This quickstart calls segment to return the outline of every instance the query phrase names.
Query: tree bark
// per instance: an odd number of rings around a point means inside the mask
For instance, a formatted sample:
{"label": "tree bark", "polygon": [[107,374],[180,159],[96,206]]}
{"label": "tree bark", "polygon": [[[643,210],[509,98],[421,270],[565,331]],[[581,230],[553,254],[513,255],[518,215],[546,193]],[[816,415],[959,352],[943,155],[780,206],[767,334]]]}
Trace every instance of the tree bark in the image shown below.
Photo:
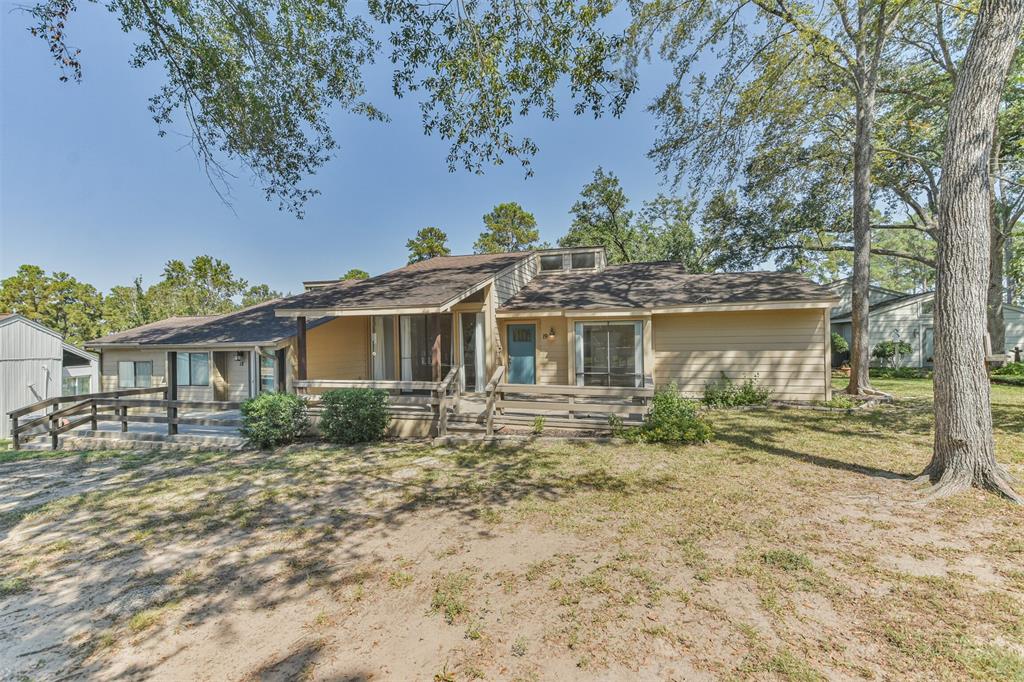
{"label": "tree bark", "polygon": [[1004,290],[1004,254],[1006,238],[1002,230],[1001,222],[994,214],[991,222],[989,252],[990,273],[988,279],[987,304],[987,328],[991,343],[992,353],[1001,354],[1005,349]]}
{"label": "tree bark", "polygon": [[990,171],[991,177],[989,185],[990,211],[990,236],[989,257],[990,271],[988,281],[987,312],[987,328],[993,353],[1002,353],[1005,349],[1005,321],[1003,315],[1004,271],[1004,247],[1008,230],[999,205],[995,184],[999,175],[1000,140],[997,125],[994,131],[992,147],[990,154]]}
{"label": "tree bark", "polygon": [[873,75],[865,74],[862,69],[858,78],[860,82],[856,100],[856,130],[854,146],[853,214],[853,235],[854,239],[853,258],[850,361],[851,371],[847,393],[855,395],[873,393],[870,384],[869,367],[870,360],[869,337],[869,303],[871,236],[870,218],[871,208],[871,180],[870,171],[874,154],[874,148],[872,139],[875,117],[875,98],[876,80]]}
{"label": "tree bark", "polygon": [[935,320],[935,432],[933,458],[922,474],[935,483],[934,496],[944,496],[975,486],[994,490],[1021,504],[1024,500],[1011,488],[1011,478],[995,460],[989,383],[985,365],[984,345],[991,220],[989,164],[996,117],[1006,76],[1024,21],[1024,0],[982,0],[975,28],[961,67],[949,108],[947,136],[942,161],[942,184],[940,192]]}

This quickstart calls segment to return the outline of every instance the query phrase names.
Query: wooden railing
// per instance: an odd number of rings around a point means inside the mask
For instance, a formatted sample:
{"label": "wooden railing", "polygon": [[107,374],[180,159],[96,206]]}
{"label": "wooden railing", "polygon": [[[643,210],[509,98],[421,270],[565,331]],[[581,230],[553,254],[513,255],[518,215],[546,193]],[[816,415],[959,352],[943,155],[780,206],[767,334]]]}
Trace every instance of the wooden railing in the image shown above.
{"label": "wooden railing", "polygon": [[436,421],[438,435],[445,435],[447,431],[448,415],[449,409],[458,415],[461,398],[461,367],[456,366],[451,369],[442,381],[344,380],[299,380],[294,383],[297,393],[305,397],[314,411],[319,407],[318,393],[339,389],[366,388],[386,391],[389,395],[389,404],[393,417],[408,416],[408,408],[417,408],[430,411]]}
{"label": "wooden railing", "polygon": [[497,383],[488,394],[487,411],[487,434],[492,435],[494,413],[501,414],[503,421],[519,421],[525,423],[539,416],[552,420],[559,426],[607,424],[608,415],[615,415],[629,419],[642,419],[649,409],[649,401],[654,395],[654,388],[612,387],[561,385],[532,385]]}
{"label": "wooden railing", "polygon": [[[47,433],[50,437],[52,450],[58,448],[61,434],[88,423],[92,430],[96,430],[99,422],[120,422],[122,432],[128,432],[128,423],[154,423],[167,424],[168,434],[177,433],[177,425],[240,426],[241,421],[236,418],[183,417],[178,414],[179,409],[235,410],[240,408],[241,403],[228,401],[196,401],[137,398],[132,397],[155,394],[166,396],[168,389],[163,387],[129,389],[52,398],[9,412],[13,449],[18,449],[24,436]],[[155,408],[165,412],[166,416],[150,414],[131,414],[130,410],[137,408]],[[53,408],[50,412],[23,422],[23,417],[48,407]],[[73,403],[61,409],[60,405],[68,402]]]}
{"label": "wooden railing", "polygon": [[493,435],[493,420],[495,407],[495,403],[497,396],[497,389],[504,375],[505,369],[504,365],[499,365],[485,388],[486,401],[485,405],[486,433],[487,437]]}

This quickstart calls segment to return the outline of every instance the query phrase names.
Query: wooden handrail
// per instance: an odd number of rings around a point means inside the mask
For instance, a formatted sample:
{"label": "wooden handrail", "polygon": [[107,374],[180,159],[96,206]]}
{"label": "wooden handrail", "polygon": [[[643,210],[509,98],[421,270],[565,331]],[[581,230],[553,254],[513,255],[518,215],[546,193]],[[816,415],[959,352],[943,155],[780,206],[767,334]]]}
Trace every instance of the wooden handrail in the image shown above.
{"label": "wooden handrail", "polygon": [[527,394],[586,397],[638,398],[649,398],[654,396],[655,389],[648,387],[613,387],[564,385],[546,384],[542,385],[532,384],[511,384],[505,383],[498,387],[499,392]]}
{"label": "wooden handrail", "polygon": [[69,396],[59,396],[51,398],[8,412],[8,416],[12,418],[21,416],[55,405],[66,402],[76,402],[99,398],[114,398],[135,395],[142,395],[152,393],[162,393],[166,395],[167,386],[127,389]]}
{"label": "wooden handrail", "polygon": [[[167,394],[167,387],[130,389],[75,396],[63,396],[44,401],[11,413],[13,448],[20,449],[20,434],[45,424],[45,429],[31,435],[49,434],[54,451],[59,447],[59,435],[87,423],[91,423],[94,430],[98,421],[110,421],[121,422],[121,431],[127,431],[128,422],[168,424],[168,434],[174,434],[177,424],[239,426],[242,421],[234,418],[184,417],[178,415],[177,409],[236,410],[242,403],[235,401],[208,401],[133,399],[124,396],[158,393]],[[20,424],[18,417],[28,409],[37,409],[41,403],[54,406],[74,400],[75,404],[55,410]],[[164,416],[142,415],[128,415],[129,408],[164,408],[168,413]],[[66,418],[88,411],[86,415],[61,423]]]}
{"label": "wooden handrail", "polygon": [[415,381],[369,380],[332,380],[318,379],[310,380],[294,381],[294,386],[298,389],[321,388],[331,389],[336,388],[340,389],[347,388],[373,388],[385,390],[437,390],[441,382]]}
{"label": "wooden handrail", "polygon": [[497,390],[505,371],[505,365],[499,365],[492,376],[485,388],[485,392],[487,396],[485,408],[486,420],[486,436],[493,436],[493,420]]}

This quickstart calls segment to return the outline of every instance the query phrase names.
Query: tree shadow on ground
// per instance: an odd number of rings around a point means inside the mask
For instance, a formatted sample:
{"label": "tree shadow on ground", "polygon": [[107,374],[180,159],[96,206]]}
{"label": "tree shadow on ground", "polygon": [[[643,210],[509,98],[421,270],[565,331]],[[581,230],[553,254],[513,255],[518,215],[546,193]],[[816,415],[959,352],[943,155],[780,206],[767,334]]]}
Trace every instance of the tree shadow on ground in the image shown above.
{"label": "tree shadow on ground", "polygon": [[[551,501],[584,491],[647,492],[666,489],[674,481],[668,473],[618,473],[600,466],[567,469],[557,454],[516,444],[460,451],[442,463],[429,450],[385,445],[343,449],[184,455],[153,453],[101,460],[100,472],[80,468],[82,482],[66,474],[64,497],[55,488],[46,502],[18,504],[7,517],[5,542],[15,550],[0,567],[15,571],[21,561],[48,560],[45,583],[66,585],[58,607],[44,586],[19,596],[20,604],[36,616],[19,622],[4,618],[4,600],[0,600],[0,627],[28,652],[58,646],[48,654],[63,659],[58,674],[111,675],[100,641],[104,632],[135,647],[153,646],[169,633],[160,617],[149,627],[132,626],[133,616],[167,607],[176,622],[196,626],[234,610],[241,599],[267,611],[320,590],[333,594],[362,582],[370,572],[386,570],[366,545],[392,534],[421,512],[437,511],[473,522],[485,506],[508,505],[526,498]],[[316,657],[312,650],[296,652],[264,671],[268,676]],[[126,677],[145,677],[153,671],[131,668]],[[172,665],[180,650],[162,657],[159,665]],[[173,558],[159,561],[159,554],[174,551]],[[57,552],[54,543],[69,541]],[[224,632],[225,645],[235,635]]]}

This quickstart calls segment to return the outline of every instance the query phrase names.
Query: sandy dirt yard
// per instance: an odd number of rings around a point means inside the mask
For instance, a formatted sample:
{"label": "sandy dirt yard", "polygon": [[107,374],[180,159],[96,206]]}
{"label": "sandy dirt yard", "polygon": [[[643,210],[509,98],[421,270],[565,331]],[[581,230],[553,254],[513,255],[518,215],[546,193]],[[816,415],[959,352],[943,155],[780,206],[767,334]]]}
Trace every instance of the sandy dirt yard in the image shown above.
{"label": "sandy dirt yard", "polygon": [[[930,456],[929,382],[917,380],[887,386],[905,396],[898,403],[852,414],[780,409],[712,412],[717,438],[711,445],[676,447],[538,442],[474,450],[387,443],[364,448],[291,447],[271,453],[97,453],[0,459],[0,679],[7,680],[381,680],[1024,679],[1024,510],[982,492],[922,505],[925,490],[908,482]],[[1024,478],[1024,389],[996,388],[994,409],[1000,458]]]}

